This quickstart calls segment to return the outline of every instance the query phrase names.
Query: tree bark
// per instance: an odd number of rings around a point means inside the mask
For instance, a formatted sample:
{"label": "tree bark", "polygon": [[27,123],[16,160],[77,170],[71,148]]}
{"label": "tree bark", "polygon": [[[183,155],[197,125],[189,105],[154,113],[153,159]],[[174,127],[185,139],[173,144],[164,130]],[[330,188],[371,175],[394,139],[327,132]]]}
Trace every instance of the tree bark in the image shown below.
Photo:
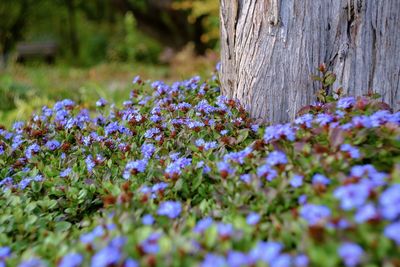
{"label": "tree bark", "polygon": [[303,106],[316,100],[315,95],[319,85],[310,78],[310,74],[316,74],[316,68],[323,62],[338,76],[333,88],[342,86],[346,95],[364,95],[370,88],[382,95],[382,100],[388,103],[396,110],[400,108],[400,0],[301,0],[220,0],[221,34],[221,85],[223,94],[239,100],[246,108],[252,117],[275,123],[294,119],[297,111]]}

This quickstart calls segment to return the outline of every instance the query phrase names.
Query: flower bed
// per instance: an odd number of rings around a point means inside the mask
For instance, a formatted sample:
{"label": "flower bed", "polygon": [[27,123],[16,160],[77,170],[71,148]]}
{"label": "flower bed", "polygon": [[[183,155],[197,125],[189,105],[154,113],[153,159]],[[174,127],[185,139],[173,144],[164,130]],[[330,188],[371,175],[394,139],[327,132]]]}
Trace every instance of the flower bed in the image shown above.
{"label": "flower bed", "polygon": [[291,124],[263,126],[248,118],[242,107],[236,102],[219,95],[218,82],[214,79],[202,83],[199,77],[169,85],[159,81],[150,83],[135,77],[130,98],[119,108],[102,99],[96,102],[97,109],[90,111],[70,100],[59,101],[53,108],[45,107],[28,121],[15,123],[12,129],[0,129],[0,266],[127,266],[330,266],[345,265],[396,266],[400,260],[400,113],[390,113],[380,101],[368,97],[344,98],[332,103],[311,105]]}

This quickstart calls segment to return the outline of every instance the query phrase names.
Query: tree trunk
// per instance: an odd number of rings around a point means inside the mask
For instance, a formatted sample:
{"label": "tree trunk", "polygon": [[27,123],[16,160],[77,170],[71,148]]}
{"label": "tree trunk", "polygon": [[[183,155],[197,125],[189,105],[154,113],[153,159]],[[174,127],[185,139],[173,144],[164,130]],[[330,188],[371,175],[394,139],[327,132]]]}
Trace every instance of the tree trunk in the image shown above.
{"label": "tree trunk", "polygon": [[241,101],[253,118],[260,118],[269,122],[281,122],[292,120],[300,108],[315,101],[315,94],[319,85],[310,78],[310,74],[316,74],[316,68],[323,62],[338,76],[333,88],[343,87],[346,95],[364,95],[370,88],[382,95],[382,100],[390,104],[396,110],[400,108],[400,0],[301,0],[220,0],[221,34],[221,82],[223,94]]}

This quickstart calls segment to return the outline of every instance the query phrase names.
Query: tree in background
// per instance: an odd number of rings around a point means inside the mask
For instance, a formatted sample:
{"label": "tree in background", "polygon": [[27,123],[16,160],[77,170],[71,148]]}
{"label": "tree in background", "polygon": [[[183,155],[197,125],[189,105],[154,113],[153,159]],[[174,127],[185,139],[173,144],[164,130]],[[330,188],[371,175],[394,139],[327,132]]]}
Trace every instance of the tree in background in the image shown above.
{"label": "tree in background", "polygon": [[[311,81],[310,75],[321,62],[326,62],[326,69],[321,65],[321,70],[327,75],[322,81],[326,90],[333,82],[333,87],[343,86],[345,93],[351,95],[365,95],[372,89],[381,94],[383,99],[396,109],[400,109],[400,26],[400,1],[396,0],[377,1],[373,0],[316,0],[292,1],[270,0],[261,1],[221,0],[221,58],[222,62],[221,79],[223,94],[240,100],[249,111],[252,117],[272,122],[281,122],[294,118],[297,111],[303,106],[312,102],[319,87]],[[327,71],[337,73],[336,77]]]}
{"label": "tree in background", "polygon": [[27,16],[31,2],[30,0],[22,0],[18,1],[10,0],[2,0],[2,3],[0,5],[0,46],[1,60],[4,65],[7,59],[9,53],[14,46],[16,42],[22,38],[26,24],[27,20]]}

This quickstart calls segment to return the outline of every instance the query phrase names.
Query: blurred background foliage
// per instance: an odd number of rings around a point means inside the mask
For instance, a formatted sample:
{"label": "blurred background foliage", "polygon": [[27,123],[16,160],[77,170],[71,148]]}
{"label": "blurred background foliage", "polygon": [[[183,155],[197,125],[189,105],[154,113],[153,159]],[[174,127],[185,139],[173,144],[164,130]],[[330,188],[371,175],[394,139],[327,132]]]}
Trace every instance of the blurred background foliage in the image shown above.
{"label": "blurred background foliage", "polygon": [[[139,74],[146,79],[163,79],[169,81],[186,78],[196,74],[206,75],[210,73],[218,60],[219,12],[219,0],[27,0],[0,0],[0,124],[7,124],[11,121],[24,118],[34,110],[44,104],[51,104],[62,98],[70,98],[82,103],[95,102],[97,97],[108,97],[110,101],[117,102],[126,97],[130,87],[130,81],[134,75]],[[23,43],[33,44],[51,42],[58,44],[54,64],[48,65],[41,57],[28,60],[22,64],[18,62],[18,44]]]}

